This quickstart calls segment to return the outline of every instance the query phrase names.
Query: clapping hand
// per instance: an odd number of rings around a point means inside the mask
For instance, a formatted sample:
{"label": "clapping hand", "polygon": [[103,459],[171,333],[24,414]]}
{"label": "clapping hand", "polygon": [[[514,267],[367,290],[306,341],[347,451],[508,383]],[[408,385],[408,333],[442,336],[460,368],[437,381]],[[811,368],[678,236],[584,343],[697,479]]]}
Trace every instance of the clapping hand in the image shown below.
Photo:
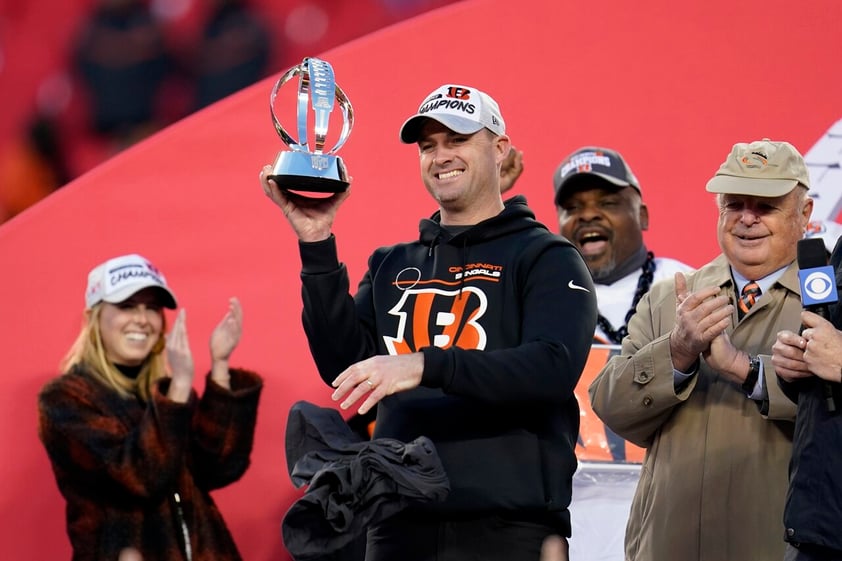
{"label": "clapping hand", "polygon": [[168,397],[174,401],[184,403],[188,400],[192,386],[194,374],[194,363],[189,343],[186,327],[186,309],[181,309],[177,315],[172,329],[167,336],[166,342],[167,360],[170,370],[171,380]]}
{"label": "clapping hand", "polygon": [[210,349],[212,361],[223,360],[227,360],[238,344],[242,333],[242,310],[238,299],[233,297],[229,299],[229,306],[227,312],[211,334],[210,341]]}
{"label": "clapping hand", "polygon": [[222,386],[230,389],[230,375],[228,367],[228,359],[239,343],[242,332],[242,309],[238,299],[231,297],[229,301],[229,306],[227,312],[211,334],[209,343],[212,363],[211,374],[213,381]]}
{"label": "clapping hand", "polygon": [[688,292],[686,277],[681,273],[675,273],[676,317],[675,325],[670,335],[670,350],[674,367],[683,372],[689,371],[702,353],[709,353],[714,339],[723,334],[726,328],[730,326],[733,307],[721,292],[719,287],[702,288],[694,292]]}

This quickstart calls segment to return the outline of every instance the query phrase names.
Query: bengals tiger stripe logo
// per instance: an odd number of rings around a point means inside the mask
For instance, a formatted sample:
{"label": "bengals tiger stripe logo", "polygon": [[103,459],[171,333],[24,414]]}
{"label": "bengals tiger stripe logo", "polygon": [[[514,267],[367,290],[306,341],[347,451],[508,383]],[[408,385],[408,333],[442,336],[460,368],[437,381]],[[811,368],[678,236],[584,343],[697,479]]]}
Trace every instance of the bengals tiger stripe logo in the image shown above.
{"label": "bengals tiger stripe logo", "polygon": [[476,286],[466,286],[460,289],[419,288],[415,287],[404,290],[400,301],[387,313],[398,317],[397,332],[392,336],[383,336],[384,342],[391,355],[412,353],[431,345],[445,349],[455,346],[464,349],[484,350],[487,343],[487,333],[479,321],[487,311],[487,295]]}
{"label": "bengals tiger stripe logo", "polygon": [[470,89],[462,87],[450,86],[447,91],[447,97],[453,98],[455,99],[466,100],[470,99]]}

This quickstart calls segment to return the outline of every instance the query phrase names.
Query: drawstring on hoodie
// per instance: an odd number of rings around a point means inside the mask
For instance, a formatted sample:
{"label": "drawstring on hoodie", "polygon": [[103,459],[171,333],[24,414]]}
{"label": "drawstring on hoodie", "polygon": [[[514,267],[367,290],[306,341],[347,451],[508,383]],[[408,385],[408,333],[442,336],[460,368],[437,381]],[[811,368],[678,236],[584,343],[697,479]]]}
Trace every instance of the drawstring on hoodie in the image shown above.
{"label": "drawstring on hoodie", "polygon": [[[460,249],[461,272],[459,295],[461,298],[465,284],[467,263],[468,247],[468,237],[466,234],[462,239],[462,243]],[[428,251],[428,257],[431,257],[434,249],[438,244],[442,237],[441,232],[437,232],[430,243]]]}
{"label": "drawstring on hoodie", "polygon": [[468,240],[468,236],[463,236],[463,243],[460,252],[461,267],[462,273],[460,281],[459,298],[462,298],[463,289],[465,285],[465,280],[467,276],[467,268]]}
{"label": "drawstring on hoodie", "polygon": [[440,237],[440,233],[437,233],[430,243],[428,253],[428,257],[431,257],[434,248],[437,244]]}
{"label": "drawstring on hoodie", "polygon": [[526,199],[521,195],[517,195],[504,202],[504,209],[496,216],[488,218],[472,225],[442,225],[440,209],[429,218],[421,219],[419,226],[419,243],[428,247],[427,257],[432,258],[437,245],[445,244],[458,251],[462,269],[462,273],[459,285],[459,296],[463,296],[466,283],[466,269],[473,246],[494,240],[501,236],[534,229],[548,231],[546,226],[536,221],[534,214],[526,205]]}

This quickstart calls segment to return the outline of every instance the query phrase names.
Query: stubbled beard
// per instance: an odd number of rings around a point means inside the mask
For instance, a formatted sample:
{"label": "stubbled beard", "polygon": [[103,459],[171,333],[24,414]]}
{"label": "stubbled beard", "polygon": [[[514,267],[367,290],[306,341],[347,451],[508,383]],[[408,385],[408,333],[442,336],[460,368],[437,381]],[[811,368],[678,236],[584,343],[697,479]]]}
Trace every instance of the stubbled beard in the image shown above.
{"label": "stubbled beard", "polygon": [[586,260],[586,264],[590,270],[593,281],[599,283],[603,280],[607,279],[616,268],[616,263],[613,255],[609,260],[600,266],[596,267],[592,266],[592,264]]}

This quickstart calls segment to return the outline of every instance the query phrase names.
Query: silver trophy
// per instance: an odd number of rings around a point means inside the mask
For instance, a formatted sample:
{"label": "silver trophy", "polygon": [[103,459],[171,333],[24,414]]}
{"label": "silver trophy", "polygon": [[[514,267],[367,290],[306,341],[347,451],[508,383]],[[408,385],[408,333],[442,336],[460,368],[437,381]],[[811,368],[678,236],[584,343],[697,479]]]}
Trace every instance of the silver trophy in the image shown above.
{"label": "silver trophy", "polygon": [[[282,190],[295,191],[333,193],[345,191],[350,183],[343,160],[335,154],[349,137],[353,124],[353,109],[346,95],[336,83],[333,70],[330,64],[320,59],[308,57],[302,63],[291,68],[282,75],[274,85],[270,99],[270,111],[275,129],[283,141],[292,151],[279,151],[269,178],[274,180]],[[274,110],[276,97],[281,87],[296,76],[300,77],[297,96],[297,140],[280,124]],[[330,115],[333,110],[336,101],[342,112],[343,126],[338,139],[331,149],[325,149]],[[314,112],[314,136],[311,148],[308,128],[309,103]]]}

